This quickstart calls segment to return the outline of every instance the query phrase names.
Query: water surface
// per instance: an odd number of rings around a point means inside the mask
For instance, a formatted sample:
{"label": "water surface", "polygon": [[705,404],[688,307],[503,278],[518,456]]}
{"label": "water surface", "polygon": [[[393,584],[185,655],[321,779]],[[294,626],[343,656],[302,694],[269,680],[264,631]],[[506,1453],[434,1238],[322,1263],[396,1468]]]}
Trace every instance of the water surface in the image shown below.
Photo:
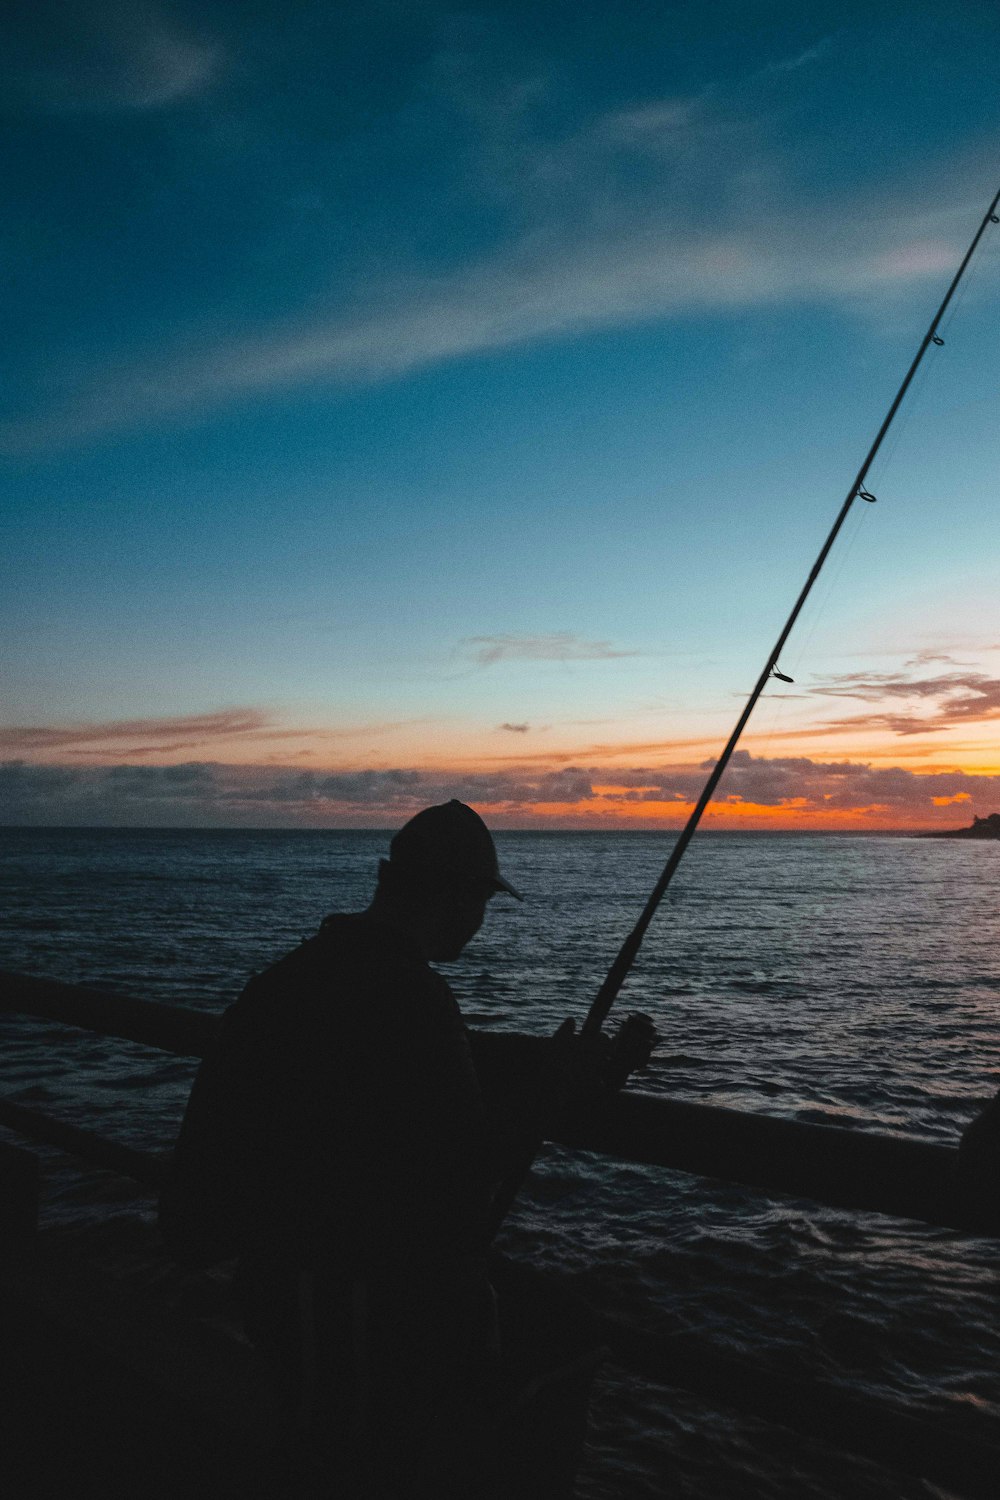
{"label": "water surface", "polygon": [[[997,1087],[1000,1050],[997,885],[1000,845],[899,838],[729,834],[696,839],[619,1003],[654,1015],[664,1040],[643,1087],[683,1098],[949,1143]],[[552,1149],[546,1153],[505,1234],[509,1250],[569,1275],[586,1295],[649,1326],[691,1329],[770,1368],[833,1382],[1000,1441],[1000,1340],[995,1321],[997,1247],[940,1230],[762,1197],[735,1187]],[[311,932],[326,912],[364,906],[389,835],[364,832],[41,830],[0,831],[0,966],[216,1011],[233,1000],[247,978]],[[568,1014],[581,1019],[670,849],[659,834],[500,834],[501,864],[527,901],[492,901],[485,928],[448,975],[472,1025],[549,1032]],[[583,1491],[594,1500],[663,1496],[880,1496],[939,1494],[886,1469],[853,1460],[610,1369],[595,1400],[593,1449]],[[5,1093],[150,1148],[169,1145],[181,1113],[193,1065],[145,1049],[15,1019],[5,1024]],[[71,1220],[80,1203],[70,1190],[50,1200],[49,1213]]]}

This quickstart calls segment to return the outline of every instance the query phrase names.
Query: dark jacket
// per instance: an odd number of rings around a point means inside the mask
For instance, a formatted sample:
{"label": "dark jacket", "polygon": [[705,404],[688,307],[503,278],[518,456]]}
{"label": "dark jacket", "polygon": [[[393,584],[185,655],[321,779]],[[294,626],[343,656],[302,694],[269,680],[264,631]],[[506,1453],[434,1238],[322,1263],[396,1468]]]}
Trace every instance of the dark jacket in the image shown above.
{"label": "dark jacket", "polygon": [[[508,1338],[485,1264],[499,1203],[507,1204],[538,1143],[553,1084],[552,1040],[511,1036],[469,1037],[450,988],[404,935],[368,915],[328,918],[316,936],[253,980],[225,1015],[218,1047],[199,1070],[177,1144],[173,1180],[161,1199],[161,1225],[176,1258],[200,1265],[239,1256],[237,1287],[248,1332],[272,1370],[294,1451],[319,1479],[316,1491],[387,1497],[435,1495],[435,1500],[491,1494],[502,1448],[519,1449],[495,1430],[512,1390],[541,1391],[552,1377],[518,1356],[519,1340]],[[577,1347],[542,1354],[556,1372],[594,1369],[594,1337],[586,1328],[587,1359]],[[564,1460],[567,1475],[575,1465],[584,1430],[587,1391],[582,1387]],[[552,1455],[543,1464],[532,1448],[526,1473],[549,1475]],[[557,1494],[548,1479],[537,1493]],[[519,1479],[510,1493],[528,1493]]]}
{"label": "dark jacket", "polygon": [[177,1258],[203,1264],[233,1256],[277,1256],[301,1268],[319,1265],[351,1277],[406,1263],[443,1266],[483,1253],[489,1236],[490,1206],[510,1151],[509,1130],[490,1114],[458,1006],[445,979],[429,967],[408,937],[369,915],[328,917],[318,934],[250,982],[225,1015],[218,1047],[199,1070],[177,1144],[173,1185],[163,1194],[160,1223]]}

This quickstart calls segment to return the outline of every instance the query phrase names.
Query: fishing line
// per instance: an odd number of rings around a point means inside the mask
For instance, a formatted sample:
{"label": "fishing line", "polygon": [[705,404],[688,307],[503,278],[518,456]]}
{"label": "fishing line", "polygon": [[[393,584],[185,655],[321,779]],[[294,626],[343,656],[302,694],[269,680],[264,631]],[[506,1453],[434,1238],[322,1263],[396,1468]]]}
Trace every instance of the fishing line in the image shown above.
{"label": "fishing line", "polygon": [[934,384],[939,385],[943,374],[942,360],[946,358],[952,328],[960,312],[966,305],[970,290],[983,275],[985,255],[981,255],[971,262],[967,276],[962,281],[944,317],[938,324],[937,333],[941,341],[940,345],[934,340],[936,357],[921,364],[910,389],[906,403],[886,443],[872,467],[872,487],[877,493],[883,491],[902,442],[912,429],[914,422],[927,409]]}
{"label": "fishing line", "polygon": [[780,656],[834,544],[856,501],[875,503],[877,498],[866,485],[870,470],[930,347],[944,344],[939,329],[979,243],[989,226],[1000,222],[997,212],[1000,196],[998,189],[966,252],[880,426],[787,619],[736,724],[670,854],[662,872],[633,929],[625,939],[583,1023],[583,1033],[599,1032],[632,966],[647,929],[736,748],[757,703],[771,678],[786,682],[791,680],[779,665]]}
{"label": "fishing line", "polygon": [[861,530],[871,518],[867,508],[855,507],[844,530],[842,543],[831,572],[825,580],[814,606],[805,611],[806,623],[800,647],[791,660],[791,674],[797,677],[810,647],[817,628],[826,614],[831,597],[842,577]]}
{"label": "fishing line", "polygon": [[942,342],[938,349],[938,357],[921,365],[912,387],[907,402],[884,453],[879,455],[874,483],[881,484],[883,476],[890,469],[902,439],[911,428],[915,417],[924,409],[931,384],[942,375],[942,359],[948,357],[942,353],[942,347],[947,348],[953,326],[960,313],[966,308],[970,295],[982,281],[987,267],[996,256],[996,243],[987,245],[981,253],[972,260],[944,317],[940,321],[936,331]]}
{"label": "fishing line", "polygon": [[[870,519],[869,508],[855,507],[845,529],[842,542],[833,571],[825,581],[822,594],[808,610],[804,611],[806,622],[800,647],[790,660],[789,675],[798,683],[804,662],[809,654],[817,628],[826,615],[831,597],[842,577],[861,531]],[[772,711],[759,736],[762,758],[767,756],[782,727],[791,716],[790,704],[793,696],[807,696],[807,689],[797,695],[783,695],[764,699]]]}
{"label": "fishing line", "polygon": [[947,335],[959,312],[970,299],[970,294],[976,291],[983,278],[988,267],[996,261],[996,244],[988,244],[983,251],[970,265],[969,272],[958,290],[942,326],[942,332]]}

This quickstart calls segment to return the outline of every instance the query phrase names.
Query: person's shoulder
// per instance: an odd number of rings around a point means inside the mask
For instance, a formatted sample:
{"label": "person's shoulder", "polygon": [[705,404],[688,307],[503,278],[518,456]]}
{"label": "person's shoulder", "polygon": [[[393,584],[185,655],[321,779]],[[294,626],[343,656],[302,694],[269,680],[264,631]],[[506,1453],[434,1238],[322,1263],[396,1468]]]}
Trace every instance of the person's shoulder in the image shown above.
{"label": "person's shoulder", "polygon": [[283,1032],[314,1007],[315,1002],[329,989],[330,955],[317,934],[305,938],[295,947],[249,978],[235,1002],[225,1011],[223,1019],[223,1037],[229,1040],[249,1032],[256,1034],[275,1030]]}
{"label": "person's shoulder", "polygon": [[226,1013],[226,1028],[231,1035],[250,1029],[255,1033],[276,1028],[281,1031],[300,1023],[313,1028],[329,1022],[348,1029],[376,1024],[460,1027],[461,1012],[446,978],[430,967],[411,938],[367,913],[331,915],[324,920],[317,933],[249,980],[238,1000]]}
{"label": "person's shoulder", "polygon": [[250,978],[241,995],[239,1003],[246,997],[258,997],[271,992],[285,991],[291,986],[298,988],[307,987],[314,982],[326,984],[341,970],[350,970],[364,964],[369,946],[364,929],[365,925],[362,914],[333,914],[324,919],[317,931],[301,940],[299,944]]}
{"label": "person's shoulder", "polygon": [[418,1024],[437,1023],[451,1026],[462,1024],[458,1003],[446,978],[429,964],[413,938],[374,914],[363,913],[358,916],[327,919],[320,929],[320,939],[333,942],[341,955],[349,955],[373,1002],[385,1004],[389,1011],[403,1013],[404,1019]]}
{"label": "person's shoulder", "polygon": [[320,974],[325,966],[317,935],[305,938],[296,946],[250,977],[237,1001],[237,1006],[260,1003],[269,996],[301,987]]}

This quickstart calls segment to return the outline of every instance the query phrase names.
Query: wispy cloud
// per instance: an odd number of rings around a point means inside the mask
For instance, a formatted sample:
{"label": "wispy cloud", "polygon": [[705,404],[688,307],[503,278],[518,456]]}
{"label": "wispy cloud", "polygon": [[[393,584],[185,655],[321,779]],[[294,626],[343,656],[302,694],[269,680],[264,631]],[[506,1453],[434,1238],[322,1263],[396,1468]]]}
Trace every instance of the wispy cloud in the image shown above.
{"label": "wispy cloud", "polygon": [[925,648],[916,652],[903,663],[904,670],[917,666],[926,666],[936,663],[951,665],[959,665],[952,651],[939,648]]}
{"label": "wispy cloud", "polygon": [[[75,371],[59,391],[0,425],[0,446],[10,454],[27,453],[166,418],[209,412],[221,404],[309,385],[350,386],[389,380],[443,361],[502,350],[529,342],[695,312],[815,301],[850,307],[882,307],[892,291],[938,275],[953,265],[975,210],[979,168],[950,162],[947,190],[929,179],[918,197],[904,184],[893,194],[873,189],[869,197],[833,202],[824,186],[810,193],[788,183],[781,151],[767,139],[761,121],[707,97],[649,99],[602,116],[560,137],[511,132],[500,143],[490,134],[491,182],[510,179],[510,228],[491,250],[432,272],[416,261],[337,283],[347,289],[277,321],[239,329],[210,327],[142,356],[129,354],[115,366]],[[470,175],[467,194],[479,191]]]}
{"label": "wispy cloud", "polygon": [[0,726],[0,754],[50,758],[63,754],[79,759],[102,760],[141,756],[162,756],[209,747],[219,748],[236,741],[244,744],[285,746],[288,741],[312,741],[315,749],[298,749],[294,754],[317,754],[324,745],[362,740],[372,741],[424,720],[417,719],[303,726],[288,723],[259,707],[229,707],[202,714],[150,717],[128,720],[66,722]]}
{"label": "wispy cloud", "polygon": [[[855,730],[861,726],[887,729],[899,735],[909,735],[939,732],[955,726],[995,720],[1000,716],[1000,679],[981,672],[968,670],[940,674],[932,677],[909,675],[905,672],[876,674],[866,673],[838,675],[812,689],[819,696],[854,699],[875,705],[908,704],[908,711],[880,706],[871,712],[831,721],[824,728]],[[924,653],[914,664],[922,665],[942,657]]]}
{"label": "wispy cloud", "polygon": [[461,643],[462,650],[470,656],[478,667],[488,667],[505,660],[570,662],[619,659],[639,655],[636,651],[617,648],[605,641],[590,641],[568,631],[540,635],[518,635],[510,634],[466,637]]}
{"label": "wispy cloud", "polygon": [[793,72],[821,59],[830,49],[833,40],[832,36],[826,36],[816,43],[796,53],[770,63],[767,67],[766,72],[781,74]]}
{"label": "wispy cloud", "polygon": [[[113,721],[0,727],[0,751],[22,753],[64,749],[91,745],[127,747],[129,753],[161,752],[204,743],[209,740],[287,732],[280,729],[262,711],[255,709],[225,709],[211,713]],[[179,736],[186,742],[180,747],[173,743]]]}
{"label": "wispy cloud", "polygon": [[[7,96],[28,108],[44,112],[153,111],[202,93],[213,81],[221,61],[219,48],[176,20],[165,7],[142,0],[59,0],[34,0],[32,29],[22,37],[8,36],[2,73],[7,75]],[[31,36],[44,38],[44,47],[31,44]]]}
{"label": "wispy cloud", "polygon": [[618,111],[604,116],[591,131],[595,137],[603,136],[607,141],[659,152],[675,141],[684,139],[684,133],[701,112],[702,107],[697,99],[678,96],[654,101],[635,108]]}
{"label": "wispy cloud", "polygon": [[518,723],[504,722],[498,726],[498,730],[518,734],[525,734],[529,732],[531,727],[530,723]]}
{"label": "wispy cloud", "polygon": [[94,379],[75,396],[43,413],[15,418],[0,425],[0,447],[9,454],[26,453],[167,417],[210,410],[231,400],[321,382],[345,385],[381,382],[444,361],[545,338],[702,309],[730,309],[809,299],[855,302],[895,283],[929,275],[955,261],[955,246],[922,246],[917,228],[909,245],[874,255],[869,245],[805,245],[798,225],[771,223],[712,233],[687,230],[623,231],[617,243],[578,244],[557,252],[526,244],[520,263],[484,263],[455,276],[411,286],[407,295],[387,287],[379,311],[296,327],[248,331],[238,340],[211,344],[183,357],[158,360]]}

